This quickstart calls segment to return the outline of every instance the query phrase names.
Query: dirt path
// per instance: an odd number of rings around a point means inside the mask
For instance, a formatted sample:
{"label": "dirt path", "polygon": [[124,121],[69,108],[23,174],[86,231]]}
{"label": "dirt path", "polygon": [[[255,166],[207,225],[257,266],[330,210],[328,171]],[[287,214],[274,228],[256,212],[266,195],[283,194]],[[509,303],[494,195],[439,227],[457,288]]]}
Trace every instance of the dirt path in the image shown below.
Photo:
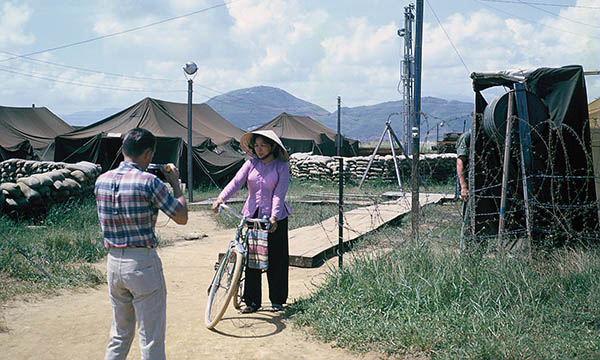
{"label": "dirt path", "polygon": [[[168,292],[166,349],[168,358],[173,359],[325,359],[330,360],[377,359],[377,354],[356,355],[313,340],[300,330],[296,329],[280,315],[264,311],[249,315],[238,314],[231,306],[214,331],[207,330],[204,325],[204,313],[207,287],[212,277],[214,264],[218,253],[224,249],[234,231],[217,229],[211,212],[192,212],[187,226],[179,226],[160,217],[158,231],[163,238],[176,240],[175,245],[160,249],[159,253],[163,262]],[[70,293],[34,303],[23,302],[10,304],[3,311],[4,319],[9,331],[0,334],[0,357],[6,359],[102,359],[107,341],[111,318],[111,314],[106,285],[94,289]],[[310,293],[320,280],[327,266],[313,269],[290,268],[290,301]],[[181,240],[184,234],[194,232],[209,235],[198,240],[188,241]],[[136,337],[128,359],[139,359],[139,350]],[[268,301],[266,286],[263,286],[263,301]],[[330,261],[333,267],[337,260]],[[266,276],[262,283],[266,285]]]}

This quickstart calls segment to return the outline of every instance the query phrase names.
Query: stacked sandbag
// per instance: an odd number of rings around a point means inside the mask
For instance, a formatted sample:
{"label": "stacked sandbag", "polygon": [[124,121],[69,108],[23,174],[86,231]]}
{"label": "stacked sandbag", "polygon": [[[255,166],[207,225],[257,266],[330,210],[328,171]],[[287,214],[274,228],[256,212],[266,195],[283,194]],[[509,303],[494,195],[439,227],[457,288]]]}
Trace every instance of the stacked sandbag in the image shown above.
{"label": "stacked sandbag", "polygon": [[333,158],[320,155],[312,155],[309,153],[295,153],[290,156],[290,172],[293,177],[306,180],[327,180],[331,179],[331,170],[328,166],[329,162],[333,161]]}
{"label": "stacked sandbag", "polygon": [[11,159],[0,163],[0,206],[10,210],[44,206],[59,201],[63,201],[69,198],[86,194],[93,190],[94,183],[101,170],[101,166],[88,162],[81,162],[73,164],[57,162]]}
{"label": "stacked sandbag", "polygon": [[[359,182],[369,167],[365,180],[397,181],[394,159],[392,155],[375,155],[370,165],[371,156],[344,157],[343,162],[345,181]],[[331,181],[338,181],[339,175],[339,162],[337,158],[307,153],[295,153],[290,155],[289,163],[291,176],[300,179]],[[456,154],[425,154],[420,156],[419,164],[422,177],[442,182],[455,176],[456,165]],[[400,154],[396,159],[399,173],[402,178],[410,177],[412,165],[412,159]]]}

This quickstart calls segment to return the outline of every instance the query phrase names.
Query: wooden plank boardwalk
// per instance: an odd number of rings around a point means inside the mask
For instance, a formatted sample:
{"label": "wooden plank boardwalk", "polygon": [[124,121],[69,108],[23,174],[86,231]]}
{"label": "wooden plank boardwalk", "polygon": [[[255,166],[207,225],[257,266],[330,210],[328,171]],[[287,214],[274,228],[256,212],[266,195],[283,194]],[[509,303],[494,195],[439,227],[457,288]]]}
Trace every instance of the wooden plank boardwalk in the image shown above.
{"label": "wooden plank boardwalk", "polygon": [[[300,267],[315,267],[320,265],[325,258],[334,254],[338,246],[338,216],[327,219],[320,223],[310,226],[300,228],[289,231],[289,237],[290,265]],[[365,207],[360,207],[344,213],[344,220],[343,241],[345,245],[363,235],[378,228],[382,225],[395,219],[411,211],[411,193],[406,193],[405,195],[395,200]],[[449,195],[434,193],[419,193],[419,201],[421,206],[452,199]]]}

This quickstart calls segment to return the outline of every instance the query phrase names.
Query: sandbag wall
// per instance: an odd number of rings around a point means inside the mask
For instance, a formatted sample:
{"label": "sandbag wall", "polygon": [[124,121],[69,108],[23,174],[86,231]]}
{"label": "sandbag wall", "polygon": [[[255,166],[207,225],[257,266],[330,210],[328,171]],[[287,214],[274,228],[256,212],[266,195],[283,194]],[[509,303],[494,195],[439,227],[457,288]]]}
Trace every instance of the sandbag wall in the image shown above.
{"label": "sandbag wall", "polygon": [[[337,181],[339,177],[339,162],[337,158],[307,153],[295,153],[290,155],[289,163],[291,175],[295,178],[322,181]],[[420,157],[419,167],[422,179],[431,181],[444,182],[455,177],[456,171],[456,154],[425,154]],[[393,155],[375,155],[366,178],[368,180],[396,181],[396,173]],[[345,181],[358,183],[367,169],[371,156],[363,156],[361,157],[351,157],[343,158]],[[401,155],[396,157],[401,178],[405,180],[409,178],[411,173],[412,159]]]}
{"label": "sandbag wall", "polygon": [[101,166],[85,161],[74,164],[59,162],[25,160],[21,159],[10,159],[0,163],[0,209],[9,210],[26,209],[32,207],[39,207],[56,202],[60,202],[72,197],[92,192],[96,178],[101,172]]}

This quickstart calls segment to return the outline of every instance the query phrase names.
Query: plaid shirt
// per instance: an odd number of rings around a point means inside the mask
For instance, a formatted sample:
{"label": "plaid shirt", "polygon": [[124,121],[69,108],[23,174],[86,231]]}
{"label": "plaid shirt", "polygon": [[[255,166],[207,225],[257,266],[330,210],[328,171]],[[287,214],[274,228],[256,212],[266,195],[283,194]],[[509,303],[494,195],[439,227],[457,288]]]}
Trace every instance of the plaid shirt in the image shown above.
{"label": "plaid shirt", "polygon": [[111,248],[155,246],[157,241],[154,230],[159,208],[171,218],[182,206],[169,192],[167,186],[154,175],[144,171],[137,164],[130,162],[122,162],[118,168],[107,172],[98,178],[95,185],[95,193],[98,210],[98,216],[104,239],[104,247]]}

